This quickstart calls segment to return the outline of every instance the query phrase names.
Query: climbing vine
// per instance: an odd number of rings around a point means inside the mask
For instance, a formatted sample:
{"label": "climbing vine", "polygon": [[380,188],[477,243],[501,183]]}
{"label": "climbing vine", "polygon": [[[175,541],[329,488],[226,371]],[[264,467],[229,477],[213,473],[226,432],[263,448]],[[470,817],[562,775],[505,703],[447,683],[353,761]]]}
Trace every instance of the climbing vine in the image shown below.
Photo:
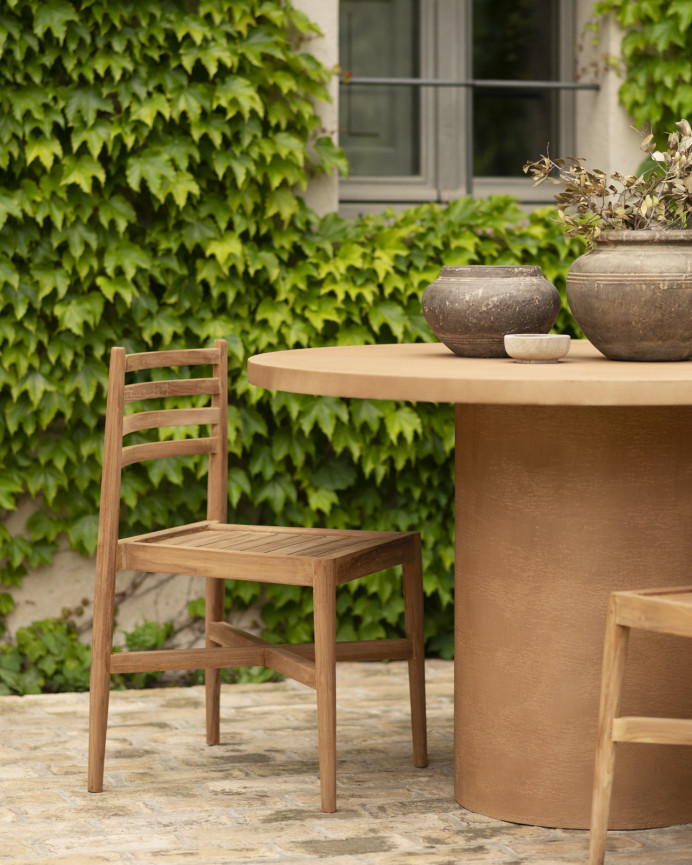
{"label": "climbing vine", "polygon": [[[315,31],[304,15],[282,0],[143,0],[115,3],[98,0],[6,0],[0,12],[0,579],[0,615],[13,610],[12,590],[30,570],[50,561],[60,542],[89,557],[95,551],[108,351],[115,343],[134,351],[208,344],[220,336],[229,343],[229,517],[230,521],[423,531],[428,650],[449,657],[452,643],[453,491],[451,407],[299,396],[258,390],[246,383],[246,358],[256,352],[312,345],[432,340],[420,312],[420,293],[446,263],[540,264],[548,278],[562,287],[572,252],[550,210],[526,216],[509,197],[456,201],[445,209],[435,205],[349,221],[331,215],[319,220],[300,197],[311,173],[345,167],[340,153],[321,132],[314,102],[327,98],[328,71],[297,45]],[[205,486],[198,467],[159,461],[129,468],[123,484],[123,533],[146,531],[156,524],[196,520],[204,508]],[[89,662],[68,620],[35,623],[18,646],[0,646],[0,692],[81,686],[85,681],[76,668]],[[373,638],[402,631],[401,583],[386,573],[345,586],[339,597],[340,638]],[[311,637],[311,598],[299,588],[229,581],[227,601],[230,610],[260,602],[270,640],[304,640]],[[3,524],[27,498],[38,507],[14,535]],[[564,308],[557,328],[574,332],[574,322]],[[149,626],[137,637],[160,641],[166,634]],[[46,654],[37,646],[48,634],[53,648]],[[201,615],[201,601],[191,604],[190,614]],[[151,483],[164,494],[147,497]],[[69,661],[69,673],[61,668],[58,655]]]}
{"label": "climbing vine", "polygon": [[602,0],[595,4],[594,11],[597,16],[611,15],[625,31],[622,42],[622,55],[625,79],[619,90],[620,101],[638,127],[649,127],[655,132],[659,145],[664,145],[668,132],[674,132],[676,119],[692,117],[692,6],[689,0]]}

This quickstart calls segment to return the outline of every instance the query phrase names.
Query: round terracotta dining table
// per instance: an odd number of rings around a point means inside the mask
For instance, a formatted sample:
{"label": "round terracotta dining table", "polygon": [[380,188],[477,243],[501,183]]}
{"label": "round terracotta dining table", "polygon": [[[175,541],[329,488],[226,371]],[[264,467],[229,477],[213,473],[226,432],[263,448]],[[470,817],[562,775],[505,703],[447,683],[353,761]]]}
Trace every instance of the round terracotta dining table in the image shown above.
{"label": "round terracotta dining table", "polygon": [[[611,590],[692,584],[692,362],[641,363],[609,361],[585,340],[573,340],[569,354],[556,364],[526,364],[507,359],[460,358],[438,343],[325,347],[272,352],[248,359],[249,383],[280,391],[357,398],[455,403],[455,593],[454,776],[456,801],[467,809],[507,821],[552,827],[587,828],[589,823],[606,606]],[[692,748],[624,743],[618,745],[611,815],[612,828],[642,828],[692,822]],[[656,634],[632,633],[622,713],[692,718],[692,648],[687,640]]]}

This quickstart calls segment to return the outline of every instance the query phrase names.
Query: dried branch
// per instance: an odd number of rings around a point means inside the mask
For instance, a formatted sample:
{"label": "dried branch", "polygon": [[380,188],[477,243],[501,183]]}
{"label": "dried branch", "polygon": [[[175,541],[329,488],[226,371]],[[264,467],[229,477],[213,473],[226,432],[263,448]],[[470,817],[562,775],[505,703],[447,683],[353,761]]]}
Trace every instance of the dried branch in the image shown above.
{"label": "dried branch", "polygon": [[548,154],[533,162],[527,162],[523,171],[531,174],[535,186],[547,181],[563,185],[563,189],[554,196],[558,206],[558,217],[563,223],[566,237],[580,235],[586,237],[590,248],[604,229],[643,229],[668,230],[692,227],[692,129],[687,119],[676,122],[677,131],[668,135],[667,151],[657,151],[651,134],[643,139],[641,147],[658,164],[638,176],[613,173],[610,178],[603,171],[596,169],[589,171],[584,167],[584,158],[574,157],[552,159]]}

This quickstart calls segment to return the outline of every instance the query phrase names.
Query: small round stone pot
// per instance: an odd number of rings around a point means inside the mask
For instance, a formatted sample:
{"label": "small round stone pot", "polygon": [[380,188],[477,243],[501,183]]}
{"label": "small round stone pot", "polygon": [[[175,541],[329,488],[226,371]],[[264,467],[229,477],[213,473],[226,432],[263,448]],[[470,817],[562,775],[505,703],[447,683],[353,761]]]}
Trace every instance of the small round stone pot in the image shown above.
{"label": "small round stone pot", "polygon": [[566,282],[567,300],[573,316],[586,337],[609,359],[625,361],[682,361],[692,359],[692,230],[620,230],[603,232],[596,242],[594,250],[577,258],[570,267]]}
{"label": "small round stone pot", "polygon": [[548,333],[555,323],[561,304],[559,292],[543,275],[540,266],[496,266],[472,265],[442,267],[439,277],[425,289],[422,298],[422,312],[429,326],[437,338],[459,357],[508,357],[504,347],[504,335],[508,333]]}

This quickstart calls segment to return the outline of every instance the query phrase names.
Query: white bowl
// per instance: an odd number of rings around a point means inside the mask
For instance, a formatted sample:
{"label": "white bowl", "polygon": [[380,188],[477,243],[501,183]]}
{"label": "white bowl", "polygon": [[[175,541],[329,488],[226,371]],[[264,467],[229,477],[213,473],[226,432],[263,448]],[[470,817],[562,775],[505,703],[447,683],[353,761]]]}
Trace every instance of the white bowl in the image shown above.
{"label": "white bowl", "polygon": [[527,363],[555,363],[569,352],[571,339],[569,335],[561,334],[505,334],[504,339],[504,346],[507,354],[518,362]]}

